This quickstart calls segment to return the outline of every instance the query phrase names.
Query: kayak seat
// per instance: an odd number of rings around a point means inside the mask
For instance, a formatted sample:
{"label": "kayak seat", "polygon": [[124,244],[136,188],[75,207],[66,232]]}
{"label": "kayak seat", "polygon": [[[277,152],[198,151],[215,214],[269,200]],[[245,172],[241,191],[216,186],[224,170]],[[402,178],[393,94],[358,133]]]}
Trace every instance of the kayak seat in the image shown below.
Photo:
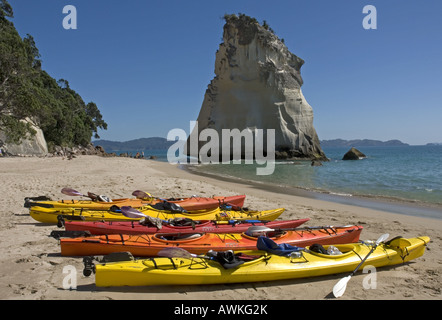
{"label": "kayak seat", "polygon": [[244,263],[246,261],[238,259],[235,255],[232,250],[227,250],[229,251],[221,251],[216,253],[216,260],[226,269],[230,269],[235,268]]}
{"label": "kayak seat", "polygon": [[251,261],[259,259],[263,257],[262,255],[251,255],[240,252],[235,254],[231,249],[227,251],[220,251],[218,252],[214,251],[210,251],[206,254],[210,257],[213,257],[213,259],[221,264],[224,269],[232,269],[238,267],[247,262],[251,262]]}
{"label": "kayak seat", "polygon": [[[329,259],[337,259],[344,258],[350,255],[355,254],[355,245],[353,244],[335,244],[337,245],[333,245],[334,246],[339,250],[340,254],[330,254],[327,250],[331,245],[323,245],[325,246],[319,245],[323,248],[315,251],[311,249],[314,245],[305,248],[308,250],[306,251],[314,255]],[[323,253],[322,249],[326,251]]]}
{"label": "kayak seat", "polygon": [[258,250],[262,250],[270,253],[282,256],[287,256],[294,252],[302,251],[304,249],[299,247],[290,245],[285,243],[281,244],[278,244],[271,239],[263,236],[259,236],[257,240],[257,248]]}
{"label": "kayak seat", "polygon": [[411,242],[407,239],[404,238],[400,236],[399,236],[392,239],[385,243],[387,245],[393,247],[399,248],[403,248],[407,247],[411,245]]}

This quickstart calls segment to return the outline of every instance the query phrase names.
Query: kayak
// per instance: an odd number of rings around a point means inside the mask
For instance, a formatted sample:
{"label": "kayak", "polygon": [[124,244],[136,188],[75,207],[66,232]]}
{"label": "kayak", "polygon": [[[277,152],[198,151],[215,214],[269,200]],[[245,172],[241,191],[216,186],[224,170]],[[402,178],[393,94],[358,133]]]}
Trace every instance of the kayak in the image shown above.
{"label": "kayak", "polygon": [[131,206],[136,208],[150,204],[150,202],[142,199],[132,198],[126,198],[112,199],[109,201],[79,200],[70,199],[66,200],[32,200],[36,198],[28,197],[25,200],[24,207],[29,208],[34,206],[50,208],[58,209],[62,209],[81,208],[89,210],[109,210],[113,206]]}
{"label": "kayak", "polygon": [[[61,256],[68,256],[106,255],[115,252],[129,252],[135,256],[155,256],[163,249],[169,247],[178,247],[195,254],[203,254],[210,249],[215,251],[238,250],[257,250],[257,242],[258,236],[264,234],[260,227],[257,232],[253,232],[251,227],[246,233],[227,233],[223,234],[211,233],[192,233],[188,234],[174,233],[159,233],[151,235],[147,234],[137,235],[116,234],[70,238],[60,238]],[[326,227],[293,229],[287,231],[283,229],[264,232],[268,237],[278,244],[285,243],[294,246],[303,247],[314,244],[332,244],[354,242],[358,242],[363,226],[344,226],[342,227]]]}
{"label": "kayak", "polygon": [[[203,197],[194,196],[194,197],[178,199],[164,199],[168,202],[176,204],[180,206],[184,209],[188,211],[200,210],[207,209],[214,209],[219,207],[222,205],[226,205],[240,207],[244,206],[245,199],[246,195],[238,195],[234,196],[230,196],[222,197],[224,196]],[[154,203],[158,203],[162,201],[157,199]]]}
{"label": "kayak", "polygon": [[32,200],[33,198],[29,197],[25,199],[24,207],[29,208],[36,206],[57,209],[61,209],[82,208],[86,210],[110,210],[110,208],[114,206],[119,207],[126,206],[130,206],[134,208],[139,208],[148,205],[154,205],[165,201],[176,204],[188,211],[210,209],[214,209],[224,204],[240,207],[244,207],[245,195],[239,195],[235,196],[229,196],[225,197],[221,196],[207,197],[194,197],[175,199],[162,199],[154,198],[148,199],[132,198],[110,199],[110,201],[73,200]]}
{"label": "kayak", "polygon": [[[260,251],[235,252],[235,257],[244,261],[240,266],[227,269],[217,259],[202,257],[158,257],[147,259],[136,259],[124,258],[128,261],[110,262],[104,258],[104,262],[95,261],[90,257],[84,258],[84,276],[90,276],[94,271],[96,287],[123,286],[189,285],[219,284],[270,281],[312,277],[342,273],[350,273],[356,268],[372,249],[372,244],[363,242],[335,245],[340,251],[341,255],[328,255],[310,251],[306,252],[300,252],[300,256],[281,256]],[[367,265],[378,267],[397,265],[417,258],[424,255],[426,244],[430,241],[429,237],[424,236],[413,238],[395,238],[386,243],[380,243],[363,264],[360,269]]]}
{"label": "kayak", "polygon": [[187,221],[182,225],[177,222],[175,225],[173,223],[163,224],[160,229],[154,225],[149,225],[141,224],[141,221],[132,221],[110,222],[92,221],[88,222],[84,221],[65,221],[65,231],[87,231],[93,235],[116,234],[152,234],[160,232],[163,233],[178,233],[183,234],[199,232],[210,233],[237,233],[246,232],[249,227],[254,226],[264,226],[270,228],[296,228],[310,220],[309,217],[305,219],[286,220],[264,221],[259,220],[227,221],[214,221],[210,220],[196,221],[195,220]]}
{"label": "kayak", "polygon": [[[276,220],[286,209],[281,208],[270,210],[259,211],[251,210],[243,210],[239,211],[229,210],[224,210],[220,208],[194,211],[186,213],[182,212],[177,213],[169,211],[160,210],[147,206],[138,209],[145,215],[165,220],[177,218],[189,218],[195,220],[220,220],[224,221],[233,220]],[[127,217],[120,212],[116,212],[109,210],[95,210],[73,209],[58,209],[33,206],[29,210],[31,217],[36,221],[44,223],[57,224],[61,219],[65,220],[100,221],[133,221],[140,220],[141,217],[137,218]]]}

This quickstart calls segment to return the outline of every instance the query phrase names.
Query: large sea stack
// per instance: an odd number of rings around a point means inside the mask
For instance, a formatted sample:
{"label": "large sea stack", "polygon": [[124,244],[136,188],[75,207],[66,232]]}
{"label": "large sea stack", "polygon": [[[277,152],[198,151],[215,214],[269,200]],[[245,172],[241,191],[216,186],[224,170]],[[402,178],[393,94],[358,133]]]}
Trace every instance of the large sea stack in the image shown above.
{"label": "large sea stack", "polygon": [[[239,15],[226,15],[222,42],[216,54],[215,69],[215,77],[208,86],[198,118],[198,137],[201,130],[208,128],[216,130],[221,138],[221,129],[248,129],[253,132],[257,129],[264,129],[264,141],[266,141],[265,131],[269,129],[275,129],[275,155],[277,159],[285,158],[312,159],[326,160],[326,156],[322,150],[316,131],[313,126],[313,110],[304,97],[301,90],[303,82],[300,71],[304,61],[289,51],[283,41],[276,36],[266,23],[261,25],[253,18],[241,14]],[[198,151],[207,142],[199,142]],[[227,150],[219,150],[220,155]],[[194,129],[193,135],[197,134]]]}

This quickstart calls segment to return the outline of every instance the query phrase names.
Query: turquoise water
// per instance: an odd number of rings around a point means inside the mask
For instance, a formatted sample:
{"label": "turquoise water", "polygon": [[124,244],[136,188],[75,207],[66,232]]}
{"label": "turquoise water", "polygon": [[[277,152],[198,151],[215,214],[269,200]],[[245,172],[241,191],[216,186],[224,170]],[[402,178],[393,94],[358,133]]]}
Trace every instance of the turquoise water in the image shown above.
{"label": "turquoise water", "polygon": [[197,170],[203,172],[265,183],[289,186],[347,196],[358,195],[379,196],[431,203],[442,204],[442,146],[403,146],[399,147],[363,147],[357,148],[368,157],[358,161],[346,161],[340,160],[350,148],[323,148],[330,161],[318,167],[312,167],[309,161],[302,162],[284,161],[276,162],[275,170],[273,174],[265,176],[256,176],[256,169],[258,165],[233,164],[203,165],[198,166]]}
{"label": "turquoise water", "polygon": [[[345,161],[341,160],[343,156],[349,149],[348,147],[322,148],[331,161],[323,162],[323,166],[312,167],[310,161],[277,161],[273,174],[265,176],[256,175],[256,168],[264,165],[248,164],[217,164],[193,166],[193,169],[200,172],[272,185],[300,188],[343,197],[362,196],[384,197],[388,199],[395,199],[413,201],[417,203],[442,205],[442,146],[401,146],[399,147],[356,147],[368,157],[357,161]],[[157,150],[158,160],[167,161],[166,150]],[[437,213],[442,219],[442,212]],[[150,153],[145,152],[146,156]]]}

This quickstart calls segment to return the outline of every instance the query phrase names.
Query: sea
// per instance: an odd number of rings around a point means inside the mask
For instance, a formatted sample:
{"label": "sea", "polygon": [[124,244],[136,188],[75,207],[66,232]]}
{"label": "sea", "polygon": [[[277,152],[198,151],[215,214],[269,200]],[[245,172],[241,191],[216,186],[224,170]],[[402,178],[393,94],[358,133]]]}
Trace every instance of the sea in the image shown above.
{"label": "sea", "polygon": [[[322,166],[312,166],[310,161],[275,161],[275,169],[272,175],[256,175],[256,168],[265,166],[254,164],[216,164],[182,165],[182,168],[192,171],[198,174],[203,174],[252,183],[265,188],[278,187],[285,191],[296,190],[307,192],[309,196],[321,199],[410,215],[442,219],[442,145],[426,145],[422,146],[378,146],[356,147],[368,157],[360,160],[341,160],[350,147],[324,147],[323,150],[330,161],[322,162]],[[152,154],[156,156],[158,161],[167,161],[167,150],[153,150],[145,153],[147,157]]]}

